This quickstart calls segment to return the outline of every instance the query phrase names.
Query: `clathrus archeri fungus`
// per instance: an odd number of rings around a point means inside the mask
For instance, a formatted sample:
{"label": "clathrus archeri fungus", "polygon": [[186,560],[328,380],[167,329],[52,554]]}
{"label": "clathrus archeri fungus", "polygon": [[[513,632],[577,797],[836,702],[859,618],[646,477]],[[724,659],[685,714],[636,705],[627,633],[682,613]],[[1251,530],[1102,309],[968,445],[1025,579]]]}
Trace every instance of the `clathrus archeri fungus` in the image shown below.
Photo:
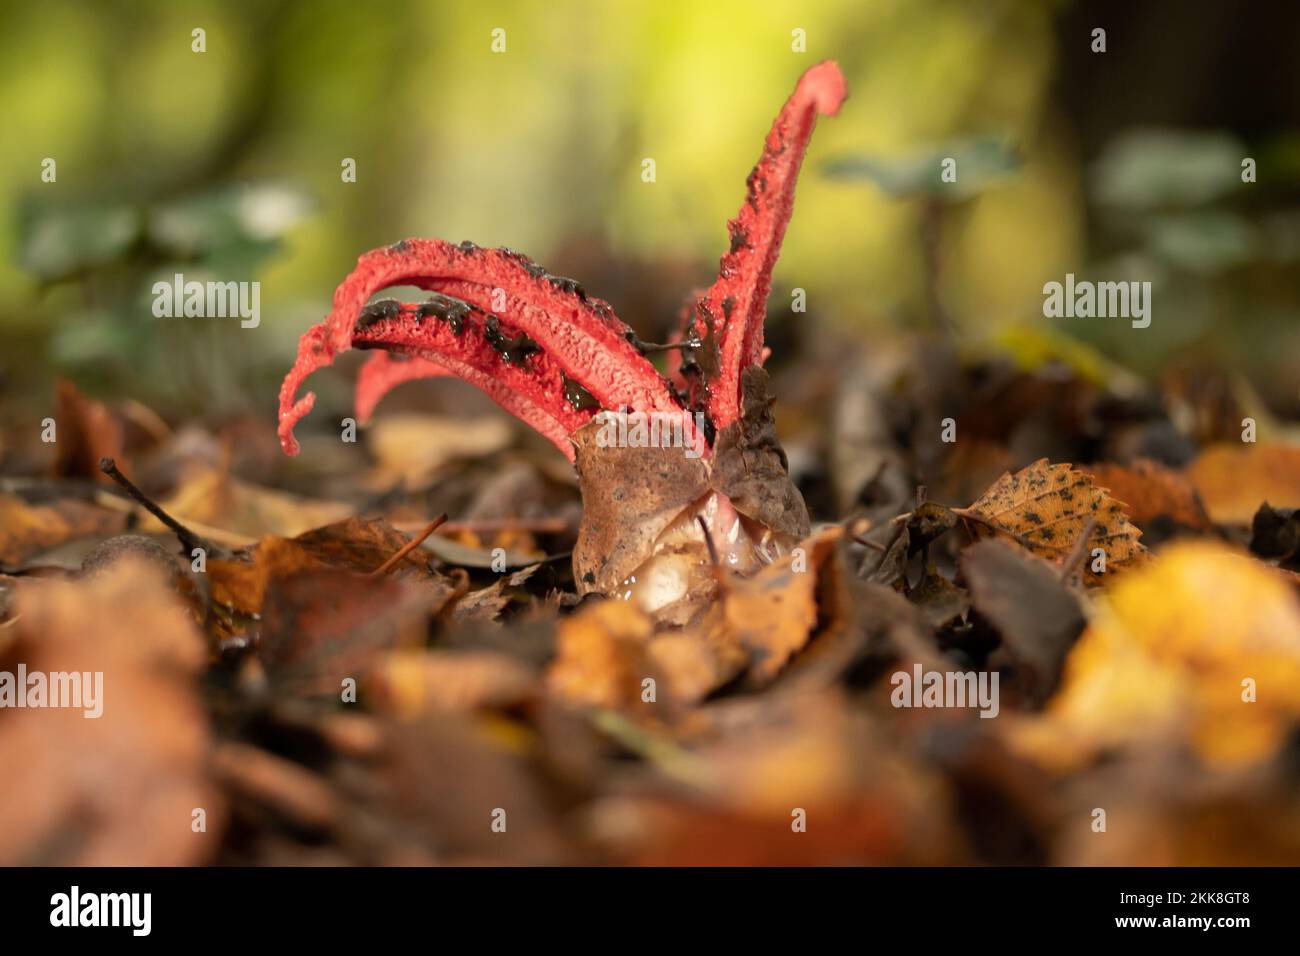
{"label": "clathrus archeri fungus", "polygon": [[[847,92],[837,64],[826,61],[806,71],[768,133],[760,159],[747,179],[745,199],[729,227],[730,242],[716,281],[689,309],[671,379],[663,378],[646,356],[647,349],[609,306],[571,279],[554,276],[520,253],[432,239],[409,239],[365,253],[335,292],[329,316],[302,336],[296,362],[280,387],[279,435],[285,452],[298,453],[293,427],[313,406],[314,394],[296,397],[303,380],[350,348],[381,350],[364,365],[355,391],[358,417],[364,421],[387,390],[415,378],[449,374],[465,379],[552,441],[577,467],[584,499],[584,517],[573,559],[578,589],[630,597],[655,613],[680,604],[710,578],[704,528],[717,559],[742,572],[770,560],[808,533],[809,520],[803,500],[788,478],[786,458],[775,436],[762,361],[764,319],[772,272],[791,213],[798,172],[818,114],[835,115]],[[676,423],[675,444],[637,441],[637,424],[617,432],[631,441],[601,440],[613,415]],[[431,294],[424,302],[370,301],[382,288],[411,285]]]}

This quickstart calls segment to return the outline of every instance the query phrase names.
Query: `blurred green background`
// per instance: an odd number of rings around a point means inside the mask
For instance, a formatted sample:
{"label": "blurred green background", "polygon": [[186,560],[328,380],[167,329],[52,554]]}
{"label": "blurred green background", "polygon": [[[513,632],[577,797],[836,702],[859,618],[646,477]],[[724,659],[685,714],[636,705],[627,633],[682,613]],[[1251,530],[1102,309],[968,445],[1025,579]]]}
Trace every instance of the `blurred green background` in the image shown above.
{"label": "blurred green background", "polygon": [[[945,324],[961,337],[1038,355],[1083,344],[1146,376],[1197,353],[1244,374],[1280,413],[1300,412],[1300,23],[1297,4],[1055,3],[1036,0],[901,0],[558,2],[4,2],[0,38],[0,363],[7,395],[48,394],[52,378],[66,373],[87,389],[151,400],[171,415],[273,408],[275,387],[303,330],[326,314],[333,289],[363,251],[412,235],[513,247],[582,282],[649,339],[664,333],[689,291],[709,283],[767,127],[805,67],[835,57],[849,78],[850,98],[840,116],[820,122],[806,162],[771,304],[773,335],[795,319],[839,330],[868,349],[877,338]],[[1042,286],[1070,271],[1081,277],[1148,279],[1156,285],[1152,327],[1133,331],[1124,320],[1044,320]],[[153,318],[151,284],[179,270],[189,278],[261,281],[261,327],[243,330],[235,320]],[[958,157],[958,184],[938,183],[938,158]],[[789,316],[789,288],[807,289],[809,315]],[[1255,158],[1259,182],[1241,183],[1240,161]],[[1107,28],[1107,52],[1090,51],[1094,26]],[[43,159],[57,161],[57,182],[41,182]],[[341,182],[343,159],[356,160],[357,182]],[[191,51],[193,29],[206,30],[206,53]],[[644,158],[656,160],[656,182],[641,181]],[[491,51],[495,28],[505,29],[505,53]],[[793,30],[805,31],[806,52],[792,50]]]}

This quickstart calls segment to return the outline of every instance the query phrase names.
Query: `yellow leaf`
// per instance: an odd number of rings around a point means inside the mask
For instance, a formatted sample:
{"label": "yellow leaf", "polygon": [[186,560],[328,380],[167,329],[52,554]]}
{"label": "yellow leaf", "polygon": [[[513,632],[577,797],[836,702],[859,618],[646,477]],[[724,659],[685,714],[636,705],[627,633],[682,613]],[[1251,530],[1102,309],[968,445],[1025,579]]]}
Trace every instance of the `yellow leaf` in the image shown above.
{"label": "yellow leaf", "polygon": [[[1168,746],[1188,742],[1212,765],[1245,763],[1271,755],[1282,743],[1300,715],[1300,600],[1282,576],[1251,558],[1215,543],[1179,543],[1117,584],[1067,660],[1061,688],[1043,716],[1017,728],[1013,736],[1049,764],[1068,767],[1110,748],[1154,743]],[[1246,680],[1252,681],[1257,699],[1248,702]]]}

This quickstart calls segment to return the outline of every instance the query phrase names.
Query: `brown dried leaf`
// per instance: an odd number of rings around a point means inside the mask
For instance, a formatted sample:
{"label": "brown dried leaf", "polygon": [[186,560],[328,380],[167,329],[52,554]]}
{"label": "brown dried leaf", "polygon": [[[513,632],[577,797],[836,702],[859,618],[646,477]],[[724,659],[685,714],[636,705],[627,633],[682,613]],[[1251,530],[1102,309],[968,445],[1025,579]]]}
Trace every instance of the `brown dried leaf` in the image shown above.
{"label": "brown dried leaf", "polygon": [[316,559],[294,540],[277,537],[266,537],[249,552],[227,559],[209,558],[207,565],[212,600],[217,604],[245,615],[260,615],[265,600],[269,581],[275,577],[285,577],[295,572],[311,569],[324,569],[325,565]]}
{"label": "brown dried leaf", "polygon": [[649,675],[645,648],[653,632],[653,624],[649,617],[628,601],[599,601],[562,620],[557,633],[557,654],[547,673],[548,690],[576,705],[620,709],[641,706],[642,680]]}
{"label": "brown dried leaf", "polygon": [[[260,614],[265,600],[269,580],[286,578],[297,571],[337,569],[370,574],[405,546],[411,539],[382,519],[352,517],[304,533],[292,539],[268,536],[251,548],[228,559],[209,559],[208,565],[213,601],[244,614]],[[429,581],[441,584],[446,580],[431,569],[424,553],[418,549],[402,559],[386,576],[396,578]]]}
{"label": "brown dried leaf", "polygon": [[[102,717],[86,718],[81,708],[7,709],[0,711],[0,765],[22,771],[9,774],[0,790],[0,865],[167,866],[199,864],[211,859],[223,827],[224,803],[208,778],[209,731],[196,679],[207,658],[204,644],[189,614],[155,568],[127,560],[82,582],[46,581],[25,583],[15,599],[16,620],[0,651],[0,671],[14,673],[21,662],[30,672],[102,672]],[[192,831],[193,809],[207,810],[207,832]]]}
{"label": "brown dried leaf", "polygon": [[[1070,554],[1091,518],[1097,522],[1087,541],[1089,550],[1099,547],[1105,549],[1107,573],[1143,559],[1147,550],[1138,540],[1142,532],[1128,520],[1123,504],[1112,498],[1087,475],[1074,470],[1069,463],[1050,464],[1043,458],[1018,472],[1004,474],[970,508],[953,510],[965,519],[976,537],[1002,536],[1043,557],[1058,561]],[[1101,577],[1092,571],[1090,558],[1083,564],[1088,583],[1100,583]]]}
{"label": "brown dried leaf", "polygon": [[80,393],[72,382],[61,378],[57,384],[57,405],[56,418],[59,430],[55,474],[60,477],[89,479],[104,482],[112,481],[99,469],[99,461],[105,457],[113,458],[124,474],[131,475],[131,468],[124,451],[125,431],[123,420],[103,403],[87,397]]}
{"label": "brown dried leaf", "polygon": [[1077,597],[1061,582],[1058,568],[1007,542],[995,539],[977,543],[963,553],[959,562],[969,586],[973,606],[1001,633],[1002,645],[996,656],[1013,667],[1012,678],[1033,705],[1043,703],[1055,689],[1068,651],[1083,630],[1086,622]]}
{"label": "brown dried leaf", "polygon": [[[297,535],[293,540],[311,557],[324,564],[361,573],[368,573],[377,569],[408,544],[412,538],[381,518],[354,516]],[[409,576],[433,577],[427,553],[418,549],[402,559],[388,574],[397,577]]]}
{"label": "brown dried leaf", "polygon": [[[1252,558],[1215,543],[1199,542],[1178,543],[1107,591],[1107,600],[1069,655],[1060,691],[1052,698],[1043,717],[1017,729],[1016,740],[1046,764],[1071,768],[1104,750],[1147,743],[1174,749],[1190,742],[1206,762],[1218,766],[1240,765],[1268,758],[1283,745],[1300,717],[1300,598],[1274,570]],[[1258,689],[1257,699],[1247,699],[1245,680]]]}
{"label": "brown dried leaf", "polygon": [[534,564],[500,578],[490,586],[469,592],[455,602],[449,613],[455,626],[462,627],[494,623],[511,600],[510,591],[523,585],[542,565]]}
{"label": "brown dried leaf", "polygon": [[441,609],[454,589],[447,583],[372,577],[335,569],[314,569],[269,578],[257,648],[271,682],[279,689],[302,694],[338,694],[344,678],[362,680],[383,653],[398,647],[418,645],[427,637],[427,620]]}
{"label": "brown dried leaf", "polygon": [[670,631],[652,638],[647,649],[654,675],[661,675],[673,700],[691,704],[698,703],[715,690],[727,683],[743,671],[749,658],[729,626],[724,608],[716,603],[705,616],[685,632]]}
{"label": "brown dried leaf", "polygon": [[511,420],[498,414],[472,418],[409,413],[383,415],[368,427],[368,444],[376,460],[376,474],[370,484],[387,489],[396,484],[409,488],[425,487],[434,475],[449,462],[459,459],[481,459],[507,446],[512,438]]}
{"label": "brown dried leaf", "polygon": [[[229,474],[225,469],[197,465],[189,467],[183,482],[173,495],[160,503],[164,510],[183,523],[195,524],[246,538],[254,538],[269,534],[289,537],[342,520],[353,511],[349,505],[339,502],[306,498],[281,491],[249,484]],[[146,514],[141,517],[140,529],[146,531],[164,530],[155,517]]]}
{"label": "brown dried leaf", "polygon": [[970,603],[966,592],[938,572],[929,569],[919,584],[907,592],[907,599],[917,606],[932,626],[940,628],[952,623],[960,623],[969,610]]}
{"label": "brown dried leaf", "polygon": [[99,508],[76,499],[63,499],[44,505],[30,505],[23,499],[15,495],[0,493],[0,567],[15,568],[27,559],[73,539],[95,535],[112,535],[124,530],[125,514]]}

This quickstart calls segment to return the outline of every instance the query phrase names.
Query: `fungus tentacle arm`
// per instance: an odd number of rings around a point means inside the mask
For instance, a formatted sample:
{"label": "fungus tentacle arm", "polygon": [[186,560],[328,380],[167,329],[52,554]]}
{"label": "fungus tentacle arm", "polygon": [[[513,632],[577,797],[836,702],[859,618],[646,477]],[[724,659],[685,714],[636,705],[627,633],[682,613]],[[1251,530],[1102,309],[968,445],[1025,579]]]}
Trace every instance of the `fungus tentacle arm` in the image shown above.
{"label": "fungus tentacle arm", "polygon": [[746,181],[746,196],[736,217],[729,222],[730,248],[721,260],[718,278],[697,303],[695,321],[701,339],[708,335],[710,321],[720,353],[716,381],[710,384],[710,413],[717,428],[724,428],[740,415],[740,375],[745,367],[763,362],[763,324],[773,271],[792,212],[796,181],[818,115],[836,115],[847,94],[845,79],[835,61],[824,61],[806,71],[776,118],[766,138],[762,154]]}

